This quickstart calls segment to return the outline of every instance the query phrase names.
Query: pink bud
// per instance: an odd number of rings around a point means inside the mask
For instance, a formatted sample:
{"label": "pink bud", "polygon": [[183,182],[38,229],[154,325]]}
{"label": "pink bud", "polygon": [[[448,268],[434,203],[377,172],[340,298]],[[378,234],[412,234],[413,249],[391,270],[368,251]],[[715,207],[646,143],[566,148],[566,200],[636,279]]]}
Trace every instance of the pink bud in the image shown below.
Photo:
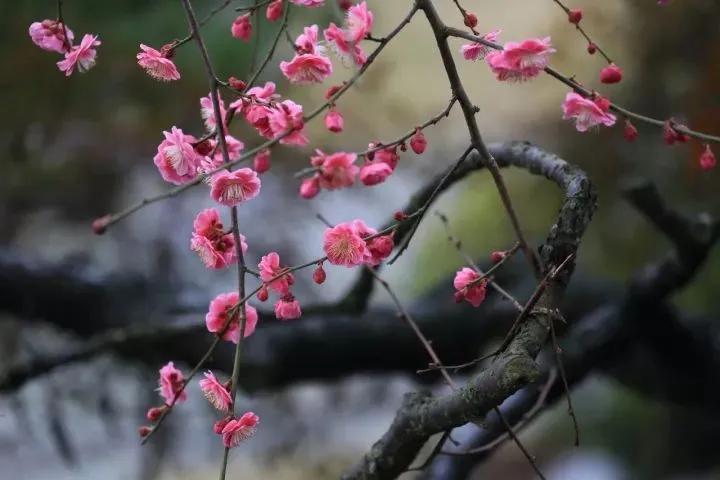
{"label": "pink bud", "polygon": [[343,87],[339,85],[335,85],[328,88],[325,94],[325,99],[328,100],[338,92],[338,91]]}
{"label": "pink bud", "polygon": [[236,78],[236,77],[232,76],[228,79],[228,83],[230,86],[232,88],[239,91],[243,91],[246,88],[247,84],[242,80]]}
{"label": "pink bud", "polygon": [[622,79],[622,69],[613,63],[603,68],[600,73],[600,79],[602,83],[609,84],[619,83]]}
{"label": "pink bud", "polygon": [[401,211],[396,211],[393,216],[396,221],[403,221],[408,218],[408,215]]}
{"label": "pink bud", "polygon": [[278,20],[282,16],[283,10],[283,0],[273,0],[268,6],[266,10],[266,19],[272,22]]}
{"label": "pink bud", "polygon": [[254,169],[258,174],[262,174],[270,169],[270,149],[263,149],[255,155],[253,162]]}
{"label": "pink bud", "polygon": [[503,251],[492,251],[490,255],[490,259],[492,263],[498,263],[504,259],[507,256],[507,252]]}
{"label": "pink bud", "polygon": [[146,418],[150,421],[155,422],[160,418],[167,407],[165,406],[161,406],[163,407],[153,407],[148,410],[146,414]]}
{"label": "pink bud", "polygon": [[338,4],[341,10],[346,11],[350,8],[353,4],[352,0],[338,0]]}
{"label": "pink bud", "polygon": [[581,19],[583,18],[583,14],[581,9],[571,9],[568,13],[568,21],[571,23],[576,25],[580,23]]}
{"label": "pink bud", "polygon": [[263,284],[261,288],[258,292],[256,296],[259,301],[263,302],[267,301],[268,297],[269,297],[268,290],[265,284]]}
{"label": "pink bud", "polygon": [[611,106],[611,102],[606,98],[596,93],[594,95],[594,99],[593,99],[595,103],[599,108],[605,112],[607,112]]}
{"label": "pink bud", "polygon": [[138,428],[138,433],[141,438],[147,437],[152,431],[152,428],[144,425]]}
{"label": "pink bud", "polygon": [[313,281],[317,284],[323,284],[326,279],[326,273],[323,268],[322,263],[320,263],[313,273]]}
{"label": "pink bud", "polygon": [[624,137],[628,142],[632,142],[636,140],[638,136],[638,131],[636,127],[629,121],[631,120],[626,119],[623,133]]}
{"label": "pink bud", "polygon": [[699,161],[700,165],[703,170],[709,170],[713,169],[716,165],[717,161],[715,156],[708,144],[706,144],[704,150],[700,156]]}
{"label": "pink bud", "polygon": [[587,47],[587,52],[591,55],[595,54],[597,50],[597,46],[594,43],[590,42]]}
{"label": "pink bud", "polygon": [[314,177],[303,180],[300,187],[300,195],[302,198],[309,199],[313,198],[320,192],[318,176],[314,176]]}
{"label": "pink bud", "polygon": [[101,235],[105,232],[110,221],[110,215],[106,215],[95,219],[92,223],[92,228],[93,232],[97,235]]}
{"label": "pink bud", "polygon": [[338,133],[342,131],[344,126],[344,121],[342,115],[333,108],[326,114],[325,119],[325,125],[328,130],[334,133]]}
{"label": "pink bud", "polygon": [[217,434],[221,434],[224,428],[232,419],[232,417],[228,416],[215,422],[213,426],[213,431]]}
{"label": "pink bud", "polygon": [[214,148],[213,142],[209,140],[204,140],[194,146],[194,150],[200,155],[205,156],[210,154]]}
{"label": "pink bud", "polygon": [[473,28],[477,25],[478,21],[477,17],[474,13],[468,12],[467,14],[466,12],[464,19],[464,23],[467,27],[472,28]]}
{"label": "pink bud", "polygon": [[240,39],[246,42],[250,40],[252,33],[252,29],[251,16],[249,12],[245,14],[237,17],[234,21],[231,28],[231,32],[233,37]]}
{"label": "pink bud", "polygon": [[420,128],[416,128],[416,132],[413,136],[410,141],[410,145],[413,151],[417,154],[422,154],[425,150],[427,145],[427,141],[425,137]]}
{"label": "pink bud", "polygon": [[367,163],[360,168],[359,177],[363,185],[370,186],[379,184],[383,182],[392,174],[393,170],[387,163],[381,162],[374,163]]}

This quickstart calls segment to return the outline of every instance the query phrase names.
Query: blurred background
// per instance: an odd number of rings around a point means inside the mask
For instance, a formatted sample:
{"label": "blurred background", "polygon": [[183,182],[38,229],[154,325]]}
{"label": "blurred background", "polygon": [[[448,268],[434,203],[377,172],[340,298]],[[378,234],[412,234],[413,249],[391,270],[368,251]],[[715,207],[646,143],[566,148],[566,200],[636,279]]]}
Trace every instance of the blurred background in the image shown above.
{"label": "blurred background", "polygon": [[[167,188],[151,161],[163,132],[174,125],[199,136],[203,129],[198,105],[208,88],[195,45],[189,42],[175,53],[182,80],[165,85],[151,80],[134,62],[139,42],[158,47],[188,32],[180,2],[66,0],[63,15],[78,39],[86,32],[100,35],[97,65],[87,73],[66,78],[55,68],[55,54],[38,50],[26,34],[29,23],[56,16],[56,2],[24,0],[0,3],[0,43],[5,73],[0,76],[0,166],[0,365],[7,366],[72,348],[105,328],[130,324],[201,324],[208,300],[234,286],[234,271],[208,271],[188,248],[194,214],[213,203],[203,186],[142,210],[99,237],[91,234],[91,220]],[[140,447],[136,432],[148,407],[159,400],[155,391],[157,369],[172,356],[164,350],[128,355],[99,354],[0,392],[0,479],[214,479],[223,447],[210,429],[215,415],[193,382],[188,403],[180,405],[148,446]],[[337,105],[346,120],[343,134],[329,134],[318,121],[309,126],[310,146],[304,149],[275,148],[272,169],[263,176],[263,195],[239,209],[241,230],[248,238],[250,266],[269,250],[278,251],[286,264],[297,264],[320,255],[323,224],[315,218],[318,212],[334,223],[362,217],[371,226],[383,225],[421,185],[453,163],[469,143],[460,110],[425,132],[430,147],[424,155],[403,154],[394,177],[380,186],[322,193],[312,201],[299,201],[294,173],[307,165],[312,149],[362,151],[370,141],[394,139],[443,110],[451,95],[427,22],[419,14]],[[699,169],[700,143],[665,147],[660,129],[639,124],[640,138],[632,145],[623,140],[621,126],[581,135],[561,117],[560,105],[567,88],[545,76],[523,84],[497,83],[483,63],[468,63],[455,55],[467,90],[481,110],[477,118],[487,141],[529,140],[582,167],[598,187],[599,208],[579,252],[578,276],[617,293],[634,273],[669,250],[669,243],[620,197],[624,183],[639,177],[650,179],[679,212],[720,214],[719,172]],[[551,64],[629,109],[658,118],[672,117],[698,130],[720,133],[720,6],[712,0],[677,0],[662,8],[653,0],[572,0],[567,6],[584,9],[583,26],[625,71],[623,83],[599,89],[600,57],[586,54],[586,44],[551,0],[515,1],[465,0],[462,5],[478,14],[480,32],[501,28],[503,41],[550,35],[557,50]],[[583,437],[581,448],[572,447],[571,428],[563,403],[545,411],[521,436],[549,479],[720,479],[717,452],[720,418],[690,405],[680,405],[635,390],[610,374],[592,375],[573,391]],[[336,478],[385,431],[405,391],[443,387],[414,374],[420,363],[403,371],[365,372],[360,364],[351,374],[329,378],[309,372],[281,379],[256,378],[243,385],[242,406],[258,413],[263,421],[257,436],[232,453],[231,479]],[[382,274],[414,310],[446,309],[465,321],[480,321],[484,310],[453,306],[451,276],[463,263],[435,215],[426,217],[408,251]],[[513,236],[490,177],[480,172],[445,193],[435,207],[448,215],[453,232],[476,259],[512,245]],[[523,171],[504,173],[520,219],[536,245],[542,241],[560,202],[556,187]],[[220,77],[247,77],[253,47],[229,36],[235,2],[202,29]],[[720,251],[714,251],[693,282],[673,301],[688,314],[716,319],[720,311]],[[284,40],[262,79],[276,81],[279,92],[312,110],[323,101],[324,89],[352,76],[353,70],[337,62],[334,76],[323,85],[293,88],[280,74],[277,63],[292,56],[289,43]],[[296,295],[304,306],[342,299],[357,272],[329,266],[330,281],[318,288],[307,273],[297,275]],[[533,478],[533,472],[513,443],[507,443],[471,473],[472,478]],[[411,0],[367,0],[375,15],[374,35],[383,37],[411,8]],[[327,9],[293,9],[289,31],[294,39],[306,24],[341,22],[340,9],[329,0]],[[519,262],[509,285],[521,299],[531,288]],[[463,26],[451,0],[435,1],[447,24]],[[254,132],[237,122],[231,132],[250,148],[261,142]],[[256,39],[267,49],[277,27],[263,22]],[[372,295],[370,311],[392,308],[380,291]],[[193,3],[201,17],[217,3],[199,0]],[[70,306],[53,297],[67,295],[81,300]],[[43,310],[43,303],[68,307],[67,312]],[[266,342],[267,355],[282,345]],[[449,317],[444,328],[456,328]]]}

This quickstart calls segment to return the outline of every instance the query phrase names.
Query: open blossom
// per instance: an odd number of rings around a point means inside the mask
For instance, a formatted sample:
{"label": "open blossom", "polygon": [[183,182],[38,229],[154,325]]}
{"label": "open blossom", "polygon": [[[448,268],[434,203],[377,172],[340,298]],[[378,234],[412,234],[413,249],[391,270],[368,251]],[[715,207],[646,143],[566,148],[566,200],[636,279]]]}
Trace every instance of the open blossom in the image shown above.
{"label": "open blossom", "polygon": [[332,23],[324,30],[323,34],[327,42],[333,45],[337,54],[344,59],[351,59],[356,65],[360,66],[366,63],[367,57],[365,53],[357,43],[348,42],[346,38],[346,33],[339,27]]}
{"label": "open blossom", "polygon": [[307,145],[309,141],[305,134],[304,129],[303,110],[302,106],[290,100],[284,100],[269,112],[269,126],[275,139],[282,136],[280,143],[282,144],[302,146]]}
{"label": "open blossom", "polygon": [[198,167],[202,158],[194,149],[192,143],[195,142],[195,138],[189,135],[185,135],[182,130],[173,126],[170,132],[164,131],[163,134],[166,138],[158,146],[157,153],[153,160],[161,175],[165,181],[178,185],[189,182],[195,178]]}
{"label": "open blossom", "polygon": [[261,186],[261,182],[255,171],[249,168],[243,168],[233,171],[224,170],[212,176],[211,182],[211,195],[214,200],[226,206],[235,206],[243,202],[256,197],[259,193]]}
{"label": "open blossom", "polygon": [[359,175],[360,180],[364,185],[369,186],[376,185],[384,182],[393,172],[392,168],[386,162],[373,162],[371,163],[367,163],[360,168]]}
{"label": "open blossom", "polygon": [[319,167],[319,176],[318,178],[320,187],[330,190],[352,186],[359,169],[355,164],[357,157],[356,153],[338,152],[327,155],[317,148],[315,156],[311,157],[312,164]]}
{"label": "open blossom", "polygon": [[[201,115],[202,118],[208,131],[214,131],[216,126],[216,119],[211,96],[211,93],[200,99]],[[224,123],[226,120],[226,110],[224,102],[221,97],[219,100],[219,106],[221,117]]]}
{"label": "open blossom", "polygon": [[373,24],[373,14],[369,9],[366,2],[362,0],[362,2],[351,7],[347,11],[345,26],[346,38],[347,42],[356,43],[362,40],[371,32]]}
{"label": "open blossom", "polygon": [[282,267],[280,263],[280,256],[275,252],[271,252],[262,257],[258,267],[261,280],[267,284],[268,288],[283,296],[289,294],[290,290],[290,286],[295,282],[292,273],[288,273],[276,279],[271,282],[272,279],[283,271],[287,267]]}
{"label": "open blossom", "polygon": [[[218,269],[223,268],[234,263],[237,259],[234,237],[232,233],[225,233],[223,229],[223,225],[220,221],[218,212],[214,209],[207,209],[200,212],[197,216],[194,222],[194,229],[191,240],[191,249],[197,253],[207,268]],[[241,248],[244,254],[247,250],[247,245],[245,241],[245,237],[241,234]]]}
{"label": "open blossom", "polygon": [[356,222],[342,223],[325,230],[323,241],[324,243],[323,248],[329,262],[335,265],[342,265],[347,267],[351,267],[362,264],[371,259],[372,255],[367,247],[366,243],[358,231]]}
{"label": "open blossom", "polygon": [[275,302],[274,310],[276,317],[281,320],[290,320],[299,318],[302,314],[299,302],[297,301],[293,295],[287,294]]}
{"label": "open blossom", "polygon": [[[467,44],[463,44],[460,49],[460,51],[466,60],[475,61],[484,59],[487,56],[491,49],[486,45],[476,42]],[[501,30],[495,30],[486,34],[482,38],[490,42],[496,42]]]}
{"label": "open blossom", "polygon": [[574,92],[568,92],[562,105],[563,113],[563,119],[575,119],[576,125],[576,129],[580,132],[584,132],[593,127],[600,125],[611,126],[615,124],[616,117],[608,111],[610,103],[600,97],[600,101],[585,98]]}
{"label": "open blossom", "polygon": [[251,14],[247,12],[246,14],[238,16],[233,22],[231,29],[232,36],[236,38],[240,39],[246,42],[250,40],[252,33],[252,29]]}
{"label": "open blossom", "polygon": [[[205,318],[207,328],[209,332],[219,334],[223,332],[221,339],[237,344],[240,336],[239,308],[236,308],[239,300],[238,292],[236,291],[217,295],[210,303],[208,312]],[[244,306],[246,315],[244,337],[246,338],[253,334],[256,328],[258,317],[257,312],[255,308],[246,303]],[[228,318],[231,313],[232,317]]]}
{"label": "open blossom", "polygon": [[33,42],[39,47],[45,50],[57,52],[61,54],[67,52],[74,39],[74,34],[69,28],[60,21],[47,19],[40,22],[33,22],[29,28],[29,34]]}
{"label": "open blossom", "polygon": [[209,371],[204,373],[205,378],[199,381],[200,387],[204,395],[213,407],[223,412],[228,412],[232,404],[232,401],[230,393],[226,387],[218,381],[212,372]]}
{"label": "open blossom", "polygon": [[473,305],[474,307],[478,307],[484,300],[486,295],[487,284],[487,280],[477,281],[481,276],[474,270],[468,267],[464,267],[456,273],[453,284],[455,289],[462,295],[455,298],[463,298]]}
{"label": "open blossom", "polygon": [[290,62],[280,61],[280,68],[282,72],[291,83],[300,84],[304,84],[321,83],[332,74],[332,62],[326,57],[321,55],[311,54],[296,54]]}
{"label": "open blossom", "polygon": [[259,417],[252,412],[247,412],[238,419],[232,419],[226,422],[221,432],[224,446],[228,448],[236,447],[242,442],[253,436],[256,432],[257,426],[260,422]]}
{"label": "open blossom", "polygon": [[85,34],[80,44],[71,48],[71,50],[65,53],[65,59],[56,63],[58,68],[66,74],[66,76],[71,76],[76,66],[79,72],[83,73],[87,71],[95,65],[97,53],[95,48],[102,44],[96,35]]}
{"label": "open blossom", "polygon": [[143,44],[139,44],[142,51],[137,54],[138,65],[143,68],[152,77],[158,80],[169,81],[180,79],[180,74],[173,61],[168,58],[161,52]]}
{"label": "open blossom", "polygon": [[528,39],[521,42],[509,42],[503,46],[503,50],[490,52],[485,58],[487,63],[495,74],[498,80],[505,81],[525,81],[538,75],[548,65],[550,55],[556,51],[551,45],[550,36],[540,39]]}
{"label": "open blossom", "polygon": [[175,367],[173,362],[169,362],[159,370],[159,387],[158,389],[166,404],[171,405],[175,403],[183,403],[187,398],[187,393],[184,389],[184,377],[181,371]]}

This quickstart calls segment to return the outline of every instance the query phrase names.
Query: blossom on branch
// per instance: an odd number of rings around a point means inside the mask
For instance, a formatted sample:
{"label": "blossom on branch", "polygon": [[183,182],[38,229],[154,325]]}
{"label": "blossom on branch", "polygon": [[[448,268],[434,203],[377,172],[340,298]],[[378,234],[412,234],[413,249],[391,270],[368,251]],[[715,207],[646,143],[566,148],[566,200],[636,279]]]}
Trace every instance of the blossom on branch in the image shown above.
{"label": "blossom on branch", "polygon": [[221,339],[237,344],[240,337],[240,333],[239,308],[245,308],[245,320],[244,339],[253,334],[256,328],[258,317],[257,310],[248,304],[238,306],[239,296],[237,291],[217,295],[210,303],[208,312],[205,318],[207,328],[209,332],[221,335]]}
{"label": "blossom on branch", "polygon": [[183,184],[193,180],[197,174],[197,170],[203,157],[196,152],[193,146],[196,139],[189,135],[185,135],[182,130],[173,126],[170,132],[164,131],[163,134],[165,138],[158,146],[157,153],[153,159],[155,164],[164,180],[177,185]]}
{"label": "blossom on branch", "polygon": [[48,51],[53,51],[62,54],[67,52],[73,43],[74,37],[72,30],[62,23],[56,20],[45,19],[41,22],[33,22],[29,28],[29,34],[33,42],[39,47]]}
{"label": "blossom on branch", "polygon": [[503,46],[503,50],[491,52],[484,58],[499,81],[524,81],[536,77],[549,63],[549,56],[556,51],[551,45],[550,37],[536,39],[528,39],[521,42],[509,42]]}
{"label": "blossom on branch", "polygon": [[201,389],[205,397],[210,403],[215,408],[222,412],[226,412],[229,411],[232,405],[232,401],[230,393],[226,387],[218,381],[212,372],[208,371],[204,373],[205,378],[200,380],[199,383]]}
{"label": "blossom on branch", "polygon": [[159,391],[161,396],[165,401],[166,405],[171,405],[175,403],[183,403],[187,398],[187,393],[184,389],[185,380],[181,371],[175,367],[173,361],[169,362],[159,370]]}
{"label": "blossom on branch", "polygon": [[164,49],[164,53],[146,45],[140,44],[141,51],[136,56],[138,65],[145,69],[146,73],[155,79],[163,81],[171,81],[180,79],[180,74],[174,62],[168,58],[172,51],[170,48]]}
{"label": "blossom on branch", "polygon": [[259,421],[259,417],[251,412],[247,412],[238,419],[232,419],[225,423],[221,433],[222,434],[223,444],[228,448],[232,448],[237,446],[244,441],[252,437],[256,432]]}
{"label": "blossom on branch", "polygon": [[616,118],[613,114],[609,113],[609,102],[601,96],[594,99],[585,98],[574,92],[568,92],[562,105],[563,115],[563,119],[574,119],[576,128],[580,132],[584,132],[593,127],[600,125],[611,126],[615,124]]}
{"label": "blossom on branch", "polygon": [[85,34],[79,46],[73,46],[70,51],[66,51],[64,60],[57,62],[58,67],[66,76],[70,76],[76,67],[80,73],[84,73],[95,65],[97,53],[95,48],[102,44],[96,35]]}

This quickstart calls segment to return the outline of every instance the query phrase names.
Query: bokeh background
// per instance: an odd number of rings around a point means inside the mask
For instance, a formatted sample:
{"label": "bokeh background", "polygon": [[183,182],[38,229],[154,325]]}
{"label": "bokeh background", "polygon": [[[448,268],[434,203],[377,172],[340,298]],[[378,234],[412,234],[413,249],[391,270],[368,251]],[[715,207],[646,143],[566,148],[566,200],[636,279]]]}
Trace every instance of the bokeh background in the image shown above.
{"label": "bokeh background", "polygon": [[[168,85],[152,81],[134,62],[139,42],[159,46],[188,32],[180,2],[66,0],[63,14],[78,38],[85,32],[100,34],[98,64],[88,73],[65,78],[55,67],[55,54],[36,49],[26,33],[30,22],[55,17],[55,2],[23,1],[0,3],[0,51],[4,62],[0,86],[0,248],[3,258],[58,268],[101,281],[118,275],[143,280],[141,318],[127,318],[128,322],[175,322],[157,305],[192,308],[233,287],[233,272],[207,271],[187,247],[194,213],[213,204],[203,187],[140,211],[101,237],[91,235],[90,220],[167,188],[151,162],[162,131],[174,126],[200,134],[199,98],[208,92],[196,46],[190,43],[177,50],[176,61],[183,78]],[[293,173],[307,165],[311,148],[363,150],[369,141],[393,139],[444,109],[451,94],[427,23],[419,14],[338,104],[347,128],[340,136],[326,132],[320,122],[308,127],[312,145],[305,149],[276,148],[271,171],[263,176],[263,195],[240,210],[241,231],[248,237],[250,264],[274,249],[291,265],[319,255],[323,226],[315,217],[319,212],[334,223],[362,217],[371,225],[381,225],[426,180],[452,163],[469,143],[460,110],[426,132],[430,147],[424,155],[403,154],[397,174],[381,186],[323,193],[311,201],[299,201]],[[150,446],[139,447],[135,432],[148,405],[155,401],[155,369],[106,355],[65,368],[0,396],[0,479],[214,479],[222,446],[209,429],[214,416],[195,388]],[[480,110],[479,123],[488,141],[529,140],[586,169],[599,191],[599,209],[580,250],[579,271],[600,281],[620,285],[638,268],[666,252],[669,243],[620,197],[624,183],[639,177],[649,178],[677,209],[690,213],[704,211],[719,214],[718,171],[702,172],[697,164],[701,144],[665,147],[659,129],[639,124],[640,140],[628,145],[619,127],[581,135],[559,117],[566,87],[545,76],[524,84],[499,84],[482,63],[468,63],[456,56],[464,83]],[[654,400],[604,376],[593,376],[573,394],[584,436],[581,449],[571,447],[569,422],[562,405],[548,411],[522,436],[550,479],[720,479],[717,456],[718,422],[693,410]],[[652,0],[574,0],[568,5],[584,9],[583,25],[625,71],[624,82],[601,91],[629,109],[659,118],[674,117],[701,131],[720,132],[720,7],[712,0],[677,0],[662,8]],[[241,400],[263,417],[258,436],[233,453],[232,478],[335,478],[385,430],[404,392],[418,388],[414,375],[357,375],[337,381],[292,383],[280,389],[259,389]],[[597,89],[602,58],[586,54],[585,44],[551,0],[465,0],[464,6],[478,14],[480,31],[502,28],[502,41],[550,35],[557,50],[552,65]],[[427,217],[408,251],[384,274],[405,302],[451,302],[450,277],[462,262],[433,215]],[[438,204],[469,252],[479,258],[512,244],[512,234],[489,176],[476,174],[444,195]],[[0,312],[0,361],[4,366],[33,354],[60,350],[79,341],[76,335],[13,312]],[[559,204],[555,186],[521,172],[505,173],[520,218],[533,241],[540,242]],[[231,38],[232,6],[202,29],[220,77],[246,77],[253,47]],[[675,301],[685,310],[711,316],[719,314],[720,252],[713,253],[695,281]],[[322,102],[326,86],[350,77],[354,71],[337,62],[334,77],[321,86],[293,87],[281,76],[276,63],[292,55],[284,40],[262,79],[276,81],[280,92],[311,109]],[[476,472],[478,478],[532,478],[532,471],[514,446],[508,443]],[[331,281],[319,288],[301,274],[296,294],[305,305],[339,298],[354,279],[353,272],[330,267]],[[411,6],[411,0],[368,0],[376,19],[373,31],[379,37],[393,28]],[[340,22],[340,10],[329,0],[330,7],[316,10],[293,9],[290,30],[294,38],[306,24]],[[438,9],[449,24],[462,25],[451,1],[437,0]],[[250,148],[261,140],[245,126],[235,125],[232,132]],[[263,23],[257,38],[266,49],[277,27]],[[216,3],[200,0],[194,3],[201,16]],[[387,305],[387,298],[377,292],[372,305]],[[184,320],[201,322],[201,312]],[[466,315],[483,315],[468,307]]]}

